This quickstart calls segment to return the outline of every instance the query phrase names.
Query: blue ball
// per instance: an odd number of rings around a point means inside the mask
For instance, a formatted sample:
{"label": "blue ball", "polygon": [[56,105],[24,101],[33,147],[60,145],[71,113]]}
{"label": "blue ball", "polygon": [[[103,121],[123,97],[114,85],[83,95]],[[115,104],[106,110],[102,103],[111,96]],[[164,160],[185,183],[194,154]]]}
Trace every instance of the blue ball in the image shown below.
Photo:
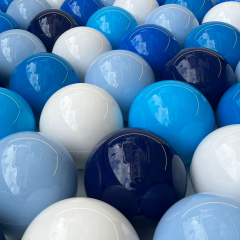
{"label": "blue ball", "polygon": [[86,74],[85,79],[85,83],[89,83],[100,87],[107,91],[117,102],[122,112],[124,120],[127,121],[130,108],[133,101],[140,91],[149,85],[155,82],[154,74],[151,68],[147,62],[142,58],[135,53],[123,50],[114,50],[101,55],[89,68]]}
{"label": "blue ball", "polygon": [[103,3],[99,0],[65,0],[61,7],[62,10],[70,14],[75,20],[79,26],[84,26],[88,23],[87,22],[92,15],[94,13],[98,10],[104,7]]}
{"label": "blue ball", "polygon": [[232,1],[240,2],[240,0],[218,0],[217,3],[218,4],[225,2]]}
{"label": "blue ball", "polygon": [[139,26],[128,32],[122,40],[120,44],[119,49],[127,50],[134,52],[138,54],[146,60],[152,68],[155,74],[157,79],[160,79],[165,66],[167,62],[173,58],[180,50],[179,44],[172,34],[166,29],[160,26],[155,25],[151,24],[144,24]]}
{"label": "blue ball", "polygon": [[42,134],[34,132],[23,132],[8,136],[0,142],[0,227],[6,235],[20,239],[24,231],[36,216],[47,207],[59,201],[76,196],[77,188],[77,171],[72,158],[67,149],[50,138]]}
{"label": "blue ball", "polygon": [[179,155],[184,163],[190,163],[195,150],[201,141],[210,133],[215,129],[215,120],[213,111],[207,100],[202,93],[190,85],[189,84],[177,81],[160,81],[149,86],[140,92],[134,101],[130,109],[129,118],[129,127],[144,129],[153,133],[159,136],[168,142]]}
{"label": "blue ball", "polygon": [[13,0],[0,0],[0,8],[2,12],[6,12],[9,6]]}
{"label": "blue ball", "polygon": [[59,56],[49,53],[39,53],[31,56],[27,58],[18,65],[13,72],[9,84],[9,89],[17,93],[27,101],[33,111],[37,121],[39,120],[42,110],[45,104],[48,100],[55,92],[64,87],[71,84],[80,83],[77,73],[67,61]]}
{"label": "blue ball", "polygon": [[12,17],[5,13],[1,12],[0,13],[0,33],[1,33],[8,30],[14,29],[18,29],[20,28],[18,24]]}
{"label": "blue ball", "polygon": [[208,193],[204,194],[198,194],[190,196],[179,201],[168,210],[160,221],[154,235],[153,240],[171,240],[169,239],[177,240],[225,240],[229,239],[240,240],[240,230],[239,226],[240,216],[240,202],[233,198],[226,196],[215,195]]}
{"label": "blue ball", "polygon": [[93,28],[99,31],[105,35],[111,44],[113,49],[117,49],[119,46],[119,44],[122,39],[127,33],[129,31],[136,27],[138,25],[136,21],[132,15],[127,11],[121,8],[115,7],[106,7],[104,8],[99,10],[92,15],[88,21],[86,26],[89,27]]}
{"label": "blue ball", "polygon": [[35,119],[32,111],[29,105],[28,104],[22,97],[15,93],[10,90],[4,88],[0,88],[0,114],[1,112],[0,123],[1,128],[0,131],[0,139],[4,138],[5,137],[14,133],[25,131],[35,131]]}
{"label": "blue ball", "polygon": [[160,6],[164,4],[166,0],[157,0],[157,1],[159,5]]}
{"label": "blue ball", "polygon": [[102,0],[102,2],[104,5],[105,6],[112,6],[114,4],[115,0]]}
{"label": "blue ball", "polygon": [[5,240],[5,238],[1,230],[0,231],[0,240]]}

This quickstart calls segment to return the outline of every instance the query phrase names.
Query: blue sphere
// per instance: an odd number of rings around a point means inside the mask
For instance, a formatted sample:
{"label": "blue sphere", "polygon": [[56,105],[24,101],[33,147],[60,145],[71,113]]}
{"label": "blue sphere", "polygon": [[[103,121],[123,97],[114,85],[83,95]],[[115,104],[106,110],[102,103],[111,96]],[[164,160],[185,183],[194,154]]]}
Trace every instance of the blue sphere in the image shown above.
{"label": "blue sphere", "polygon": [[151,68],[147,62],[142,58],[135,53],[123,50],[114,50],[101,55],[89,68],[86,74],[85,79],[85,83],[89,83],[100,87],[107,91],[117,102],[122,112],[124,120],[127,121],[130,108],[133,101],[140,91],[149,85],[155,82],[154,74]]}
{"label": "blue sphere", "polygon": [[18,29],[20,28],[18,24],[12,17],[5,13],[1,12],[0,13],[0,33],[1,33],[8,30],[14,29]]}
{"label": "blue sphere", "polygon": [[139,26],[128,32],[122,40],[120,44],[119,49],[127,50],[134,52],[138,54],[146,60],[152,68],[154,72],[157,79],[161,79],[161,75],[167,62],[173,58],[180,50],[179,44],[172,34],[166,29],[160,26],[155,25],[151,24],[144,24]]}
{"label": "blue sphere", "polygon": [[129,31],[136,27],[138,25],[136,21],[132,15],[127,11],[121,8],[117,7],[106,7],[104,8],[99,10],[92,15],[88,21],[86,26],[89,27],[93,28],[99,31],[104,34],[111,44],[113,49],[117,49],[119,46],[119,44],[122,39],[127,33]]}
{"label": "blue sphere", "polygon": [[0,122],[1,129],[0,130],[0,139],[4,138],[5,137],[14,133],[25,131],[35,131],[35,119],[32,111],[30,107],[26,101],[20,96],[12,91],[4,88],[0,88],[0,111],[1,115]]}
{"label": "blue sphere", "polygon": [[72,158],[67,149],[50,138],[42,134],[34,132],[23,132],[8,136],[0,142],[0,227],[6,235],[20,239],[24,231],[36,216],[47,207],[59,201],[76,196],[77,188],[77,171]]}
{"label": "blue sphere", "polygon": [[0,8],[2,12],[6,12],[9,6],[13,0],[0,0]]}
{"label": "blue sphere", "polygon": [[0,240],[6,240],[4,235],[3,234],[1,230],[0,231]]}
{"label": "blue sphere", "polygon": [[149,86],[140,92],[134,101],[130,109],[129,118],[129,127],[144,129],[153,133],[159,136],[168,142],[179,155],[184,163],[190,163],[195,150],[201,141],[210,133],[215,129],[215,120],[213,111],[209,103],[203,94],[189,84],[177,81],[160,81]]}
{"label": "blue sphere", "polygon": [[159,5],[160,6],[166,3],[164,2],[167,0],[157,0],[157,1]]}
{"label": "blue sphere", "polygon": [[218,0],[217,3],[218,4],[225,2],[232,1],[240,2],[240,0]]}

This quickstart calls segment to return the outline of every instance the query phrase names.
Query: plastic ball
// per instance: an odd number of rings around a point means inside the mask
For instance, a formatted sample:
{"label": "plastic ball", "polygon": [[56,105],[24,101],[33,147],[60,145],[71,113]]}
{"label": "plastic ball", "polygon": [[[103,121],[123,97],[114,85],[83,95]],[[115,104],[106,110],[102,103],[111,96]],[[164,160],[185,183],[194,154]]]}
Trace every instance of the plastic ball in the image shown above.
{"label": "plastic ball", "polygon": [[128,51],[122,50],[117,50],[111,51],[101,55],[90,67],[87,72],[85,79],[85,83],[92,84],[102,88],[107,91],[110,95],[114,97],[120,108],[122,112],[124,120],[127,121],[130,108],[133,101],[139,92],[149,85],[155,82],[154,74],[151,68],[145,60],[136,54]]}
{"label": "plastic ball", "polygon": [[204,48],[189,48],[183,50],[176,55],[167,65],[163,74],[162,79],[167,80],[171,79],[180,81],[188,83],[196,88],[203,93],[215,111],[221,98],[226,91],[235,83],[235,79],[234,72],[231,67],[228,63],[222,56],[215,52],[211,50]]}
{"label": "plastic ball", "polygon": [[33,219],[43,210],[54,203],[64,199],[76,196],[77,188],[77,171],[72,158],[68,151],[64,147],[47,136],[34,132],[24,132],[11,135],[3,139],[0,143],[0,171],[0,226],[6,235],[20,239],[24,232]]}
{"label": "plastic ball", "polygon": [[183,199],[169,209],[160,221],[154,235],[153,240],[179,239],[184,240],[217,240],[234,239],[239,240],[240,231],[238,226],[240,219],[240,204],[238,200],[227,196],[215,195],[208,193],[204,194],[196,194]]}
{"label": "plastic ball", "polygon": [[119,46],[119,44],[122,39],[128,31],[132,30],[134,28],[138,25],[136,21],[132,15],[127,11],[123,9],[116,7],[106,7],[104,8],[99,10],[92,15],[88,21],[86,26],[89,27],[93,28],[99,31],[104,34],[111,44],[113,49],[117,49]]}
{"label": "plastic ball", "polygon": [[103,2],[104,6],[108,7],[106,6],[112,6],[114,4],[115,0],[102,0],[102,4]]}
{"label": "plastic ball", "polygon": [[8,30],[14,29],[18,29],[20,28],[18,24],[12,17],[5,13],[1,12],[0,13],[0,33],[1,33]]}
{"label": "plastic ball", "polygon": [[163,27],[167,29],[172,33],[179,43],[182,48],[184,44],[184,42],[187,37],[195,28],[199,26],[198,20],[192,12],[186,8],[180,5],[172,4],[168,4],[160,7],[154,10],[148,17],[145,22],[147,24],[155,24]]}
{"label": "plastic ball", "polygon": [[154,72],[157,79],[161,79],[161,75],[167,62],[171,60],[180,50],[179,44],[172,34],[166,29],[160,26],[152,24],[145,24],[139,26],[132,30],[128,32],[122,40],[120,44],[119,49],[131,51],[136,53],[145,59],[149,64],[152,68]]}
{"label": "plastic ball", "polygon": [[89,67],[97,57],[106,52],[112,50],[111,44],[103,34],[96,30],[91,28],[85,27],[77,27],[67,31],[60,36],[56,42],[53,48],[53,53],[62,57],[68,61],[74,68],[76,70],[81,81],[83,81],[86,73]]}
{"label": "plastic ball", "polygon": [[232,1],[240,2],[240,0],[218,0],[217,3],[218,4],[225,2]]}
{"label": "plastic ball", "polygon": [[165,1],[166,0],[157,0],[157,1],[159,5],[159,6],[164,5]]}
{"label": "plastic ball", "polygon": [[2,12],[6,12],[9,6],[13,0],[1,0],[0,3],[0,9]]}
{"label": "plastic ball", "polygon": [[213,111],[207,100],[202,93],[190,85],[179,81],[160,81],[149,86],[140,92],[134,101],[130,109],[129,118],[129,127],[140,128],[151,132],[159,136],[168,142],[179,155],[184,163],[190,163],[194,152],[198,145],[202,140],[205,137],[215,129],[215,120]]}
{"label": "plastic ball", "polygon": [[235,76],[236,82],[240,82],[240,61],[239,61],[235,70]]}
{"label": "plastic ball", "polygon": [[6,240],[1,230],[0,231],[0,240]]}
{"label": "plastic ball", "polygon": [[155,0],[116,0],[113,5],[114,6],[122,8],[126,10],[131,13],[138,23],[139,24],[143,24],[150,13],[159,6],[158,2]]}
{"label": "plastic ball", "polygon": [[76,22],[69,14],[64,12],[64,11],[57,9],[50,9],[42,12],[35,16],[35,17],[30,23],[27,29],[27,31],[31,32],[32,33],[40,39],[44,44],[48,52],[52,52],[52,49],[56,41],[59,37],[61,35],[65,32],[70,29],[78,26]]}
{"label": "plastic ball", "polygon": [[84,26],[86,25],[88,20],[92,15],[94,13],[98,10],[104,7],[104,6],[101,0],[71,0],[69,1],[64,1],[64,2],[61,7],[62,10],[70,14],[75,20],[79,26]]}

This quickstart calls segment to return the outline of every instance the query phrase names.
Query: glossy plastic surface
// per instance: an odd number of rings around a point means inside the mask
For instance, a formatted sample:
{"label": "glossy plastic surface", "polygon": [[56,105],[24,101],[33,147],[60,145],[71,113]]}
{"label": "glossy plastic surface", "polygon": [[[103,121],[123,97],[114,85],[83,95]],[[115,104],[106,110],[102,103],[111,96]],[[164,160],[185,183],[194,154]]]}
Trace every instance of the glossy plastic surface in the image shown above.
{"label": "glossy plastic surface", "polygon": [[192,12],[186,8],[180,5],[172,4],[168,4],[157,8],[149,15],[145,22],[147,24],[155,24],[163,27],[167,29],[172,33],[179,43],[181,47],[182,48],[183,48],[184,42],[187,37],[193,30],[194,29],[199,26],[198,20]]}
{"label": "glossy plastic surface", "polygon": [[215,52],[211,50],[204,48],[189,48],[183,50],[176,55],[166,66],[165,70],[162,77],[163,80],[167,80],[171,79],[186,82],[195,87],[204,94],[210,103],[214,110],[216,109],[220,100],[223,95],[235,82],[235,78],[234,73],[231,67],[228,63],[222,56]]}
{"label": "glossy plastic surface", "polygon": [[74,68],[76,70],[81,81],[84,81],[85,75],[89,67],[97,57],[106,52],[112,50],[111,44],[103,34],[96,30],[91,28],[85,27],[76,27],[76,28],[68,30],[59,37],[54,46],[52,52],[66,59]]}
{"label": "glossy plastic surface", "polygon": [[52,52],[52,49],[56,41],[59,37],[59,36],[65,32],[70,29],[78,26],[76,22],[69,14],[64,12],[64,11],[57,9],[49,9],[44,11],[43,11],[34,17],[34,18],[30,23],[27,29],[27,31],[28,31],[32,33],[40,39],[44,44],[48,52]]}
{"label": "glossy plastic surface", "polygon": [[130,108],[133,101],[139,92],[149,85],[155,82],[154,74],[151,68],[147,62],[142,58],[135,53],[123,50],[116,50],[114,51],[110,51],[106,53],[101,55],[90,67],[87,72],[85,79],[85,83],[89,83],[100,87],[107,91],[117,102],[121,110],[123,115],[124,121],[127,121]]}
{"label": "glossy plastic surface", "polygon": [[102,0],[102,3],[107,7],[108,6],[112,6],[114,4],[115,0]]}
{"label": "glossy plastic surface", "polygon": [[236,199],[223,196],[216,196],[207,193],[205,194],[196,194],[183,199],[170,208],[160,221],[154,235],[153,240],[173,240],[177,239],[186,240],[224,240],[228,239],[235,240],[239,240],[240,230],[238,226],[240,219],[240,203]]}
{"label": "glossy plastic surface", "polygon": [[77,190],[77,172],[73,160],[68,152],[63,146],[44,135],[34,132],[24,132],[11,135],[4,139],[0,143],[0,226],[6,235],[20,239],[27,227],[36,216],[47,207],[54,203],[67,198],[75,197]]}
{"label": "glossy plastic surface", "polygon": [[75,20],[78,24],[80,26],[84,26],[86,25],[88,20],[92,15],[94,13],[98,10],[104,7],[103,2],[102,4],[101,0],[72,0],[68,1],[64,1],[61,7],[62,10],[70,14]]}
{"label": "glossy plastic surface", "polygon": [[92,15],[88,21],[86,26],[89,27],[93,28],[99,31],[104,34],[111,44],[113,49],[118,49],[119,45],[120,42],[127,32],[131,30],[137,26],[138,25],[136,21],[132,15],[127,11],[123,9],[116,7],[106,7],[104,8],[99,10]]}
{"label": "glossy plastic surface", "polygon": [[155,74],[157,79],[161,79],[161,75],[164,69],[166,63],[172,59],[180,50],[179,44],[172,34],[166,29],[160,26],[152,24],[145,24],[139,26],[132,30],[128,32],[122,40],[120,44],[119,49],[128,50],[134,52],[138,54],[146,60],[152,68]]}
{"label": "glossy plastic surface", "polygon": [[129,126],[132,127],[139,128],[150,131],[161,137],[168,142],[179,155],[184,163],[190,163],[194,152],[196,148],[203,138],[213,131],[215,128],[215,121],[213,111],[210,105],[203,94],[189,84],[178,81],[162,81],[153,84],[141,91],[135,99],[131,107],[129,115]]}
{"label": "glossy plastic surface", "polygon": [[18,24],[12,17],[5,13],[1,12],[0,13],[0,33],[1,33],[8,30],[14,29],[18,29],[20,28]]}
{"label": "glossy plastic surface", "polygon": [[6,12],[7,10],[7,9],[13,0],[1,0],[0,3],[0,9],[2,12]]}
{"label": "glossy plastic surface", "polygon": [[0,240],[6,240],[4,235],[3,234],[1,230],[0,231]]}

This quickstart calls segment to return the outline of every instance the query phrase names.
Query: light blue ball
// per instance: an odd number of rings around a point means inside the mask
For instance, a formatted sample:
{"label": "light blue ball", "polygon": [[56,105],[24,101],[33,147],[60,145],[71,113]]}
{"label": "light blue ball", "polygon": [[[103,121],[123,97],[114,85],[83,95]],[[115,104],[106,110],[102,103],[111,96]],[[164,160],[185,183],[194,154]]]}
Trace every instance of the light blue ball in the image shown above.
{"label": "light blue ball", "polygon": [[240,230],[239,226],[240,218],[240,202],[233,198],[226,196],[215,195],[208,193],[204,194],[198,194],[190,196],[181,200],[171,207],[165,214],[160,221],[154,235],[153,240],[228,240],[240,240]]}
{"label": "light blue ball", "polygon": [[107,7],[108,6],[112,6],[114,4],[115,0],[102,0],[103,4]]}
{"label": "light blue ball", "polygon": [[20,239],[24,231],[35,217],[42,211],[49,206],[57,202],[67,198],[75,197],[77,189],[77,171],[72,158],[67,149],[50,138],[42,134],[34,132],[23,132],[8,136],[0,142],[0,227],[6,235]]}
{"label": "light blue ball", "polygon": [[1,139],[11,134],[24,131],[35,131],[35,119],[32,111],[30,107],[26,101],[20,96],[14,92],[10,90],[4,88],[0,88],[0,139]]}
{"label": "light blue ball", "polygon": [[12,17],[5,13],[1,12],[0,13],[0,33],[1,33],[8,30],[14,29],[18,29],[20,28],[18,24]]}
{"label": "light blue ball", "polygon": [[142,90],[135,99],[130,109],[129,118],[129,127],[144,129],[158,135],[171,145],[180,156],[184,163],[190,163],[195,150],[201,141],[210,133],[215,129],[215,120],[213,111],[209,103],[202,93],[190,85],[179,81],[167,81],[169,80],[155,83]]}

